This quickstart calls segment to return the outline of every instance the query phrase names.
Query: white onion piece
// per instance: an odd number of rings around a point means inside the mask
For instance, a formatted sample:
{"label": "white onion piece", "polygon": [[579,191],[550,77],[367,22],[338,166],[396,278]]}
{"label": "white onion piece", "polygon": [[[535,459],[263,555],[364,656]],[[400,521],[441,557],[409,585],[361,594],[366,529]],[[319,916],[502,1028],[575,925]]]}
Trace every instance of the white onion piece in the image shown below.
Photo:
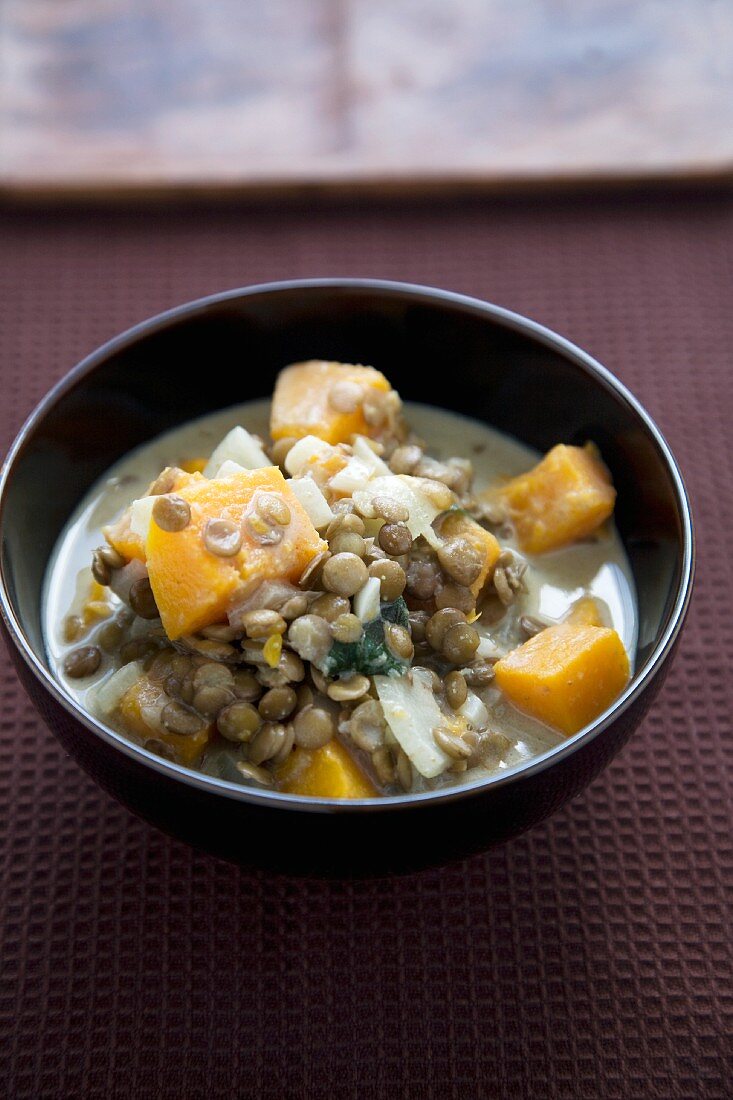
{"label": "white onion piece", "polygon": [[370,577],[353,598],[353,612],[364,623],[368,623],[378,617],[380,610],[380,603],[381,583],[378,577]]}
{"label": "white onion piece", "polygon": [[156,500],[156,496],[147,496],[133,501],[130,507],[130,530],[144,541],[146,541],[152,517],[152,511]]}
{"label": "white onion piece", "polygon": [[320,529],[328,525],[333,520],[334,515],[325,497],[313,479],[309,477],[302,477],[289,480],[288,485],[307,514],[313,525],[316,529]]}
{"label": "white onion piece", "polygon": [[210,478],[217,476],[217,472],[224,462],[231,461],[247,469],[257,469],[272,466],[271,462],[264,452],[258,440],[241,426],[237,426],[229,432],[214,450],[203,472],[205,477]]}
{"label": "white onion piece", "polygon": [[143,660],[129,662],[114,673],[91,693],[91,701],[94,711],[102,717],[110,718],[119,706],[126,692],[144,675]]}
{"label": "white onion piece", "polygon": [[307,472],[307,466],[313,464],[317,459],[332,450],[331,446],[315,436],[309,435],[297,441],[287,453],[284,463],[286,471],[292,476],[298,475]]}
{"label": "white onion piece", "polygon": [[426,778],[432,778],[442,773],[453,761],[436,745],[432,731],[446,722],[432,692],[430,673],[426,669],[415,668],[407,675],[401,677],[375,676],[374,681],[386,720],[396,739],[418,772]]}
{"label": "white onion piece", "polygon": [[474,692],[469,691],[466,699],[463,704],[459,707],[457,713],[464,717],[473,728],[477,729],[485,727],[488,723],[488,711],[482,700]]}
{"label": "white onion piece", "polygon": [[241,473],[246,472],[246,468],[238,463],[228,459],[217,469],[215,476],[216,479],[220,479],[230,477]]}
{"label": "white onion piece", "polygon": [[352,446],[353,454],[365,464],[370,469],[372,476],[378,476],[389,475],[391,472],[388,466],[375,452],[370,445],[366,437],[358,435],[354,437]]}

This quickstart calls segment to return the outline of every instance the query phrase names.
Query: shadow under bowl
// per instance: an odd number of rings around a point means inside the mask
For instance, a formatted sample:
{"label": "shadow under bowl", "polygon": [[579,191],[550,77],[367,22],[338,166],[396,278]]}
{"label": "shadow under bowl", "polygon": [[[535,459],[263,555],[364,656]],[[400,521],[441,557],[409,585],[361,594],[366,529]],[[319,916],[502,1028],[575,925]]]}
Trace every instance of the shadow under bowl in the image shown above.
{"label": "shadow under bowl", "polygon": [[[659,690],[684,619],[692,587],[694,552],[690,508],[678,467],[658,428],[636,400],[611,374],[573,344],[525,318],[480,301],[429,288],[365,280],[317,280],[274,284],[223,293],[179,307],[134,327],[87,357],[48,394],[23,427],[6,460],[0,485],[0,602],[9,648],[26,691],[65,749],[108,791],[134,811],[175,836],[223,857],[290,873],[333,874],[385,873],[419,868],[482,850],[538,823],[585,787],[626,742]],[[135,745],[84,712],[53,675],[44,647],[41,606],[45,568],[69,515],[93,482],[126,452],[166,430],[205,413],[270,394],[280,367],[309,357],[376,364],[405,397],[471,415],[544,452],[558,442],[597,442],[618,488],[616,520],[632,569],[638,597],[639,631],[634,677],[626,691],[594,724],[521,768],[467,787],[360,802],[300,798],[232,784],[180,768]]]}

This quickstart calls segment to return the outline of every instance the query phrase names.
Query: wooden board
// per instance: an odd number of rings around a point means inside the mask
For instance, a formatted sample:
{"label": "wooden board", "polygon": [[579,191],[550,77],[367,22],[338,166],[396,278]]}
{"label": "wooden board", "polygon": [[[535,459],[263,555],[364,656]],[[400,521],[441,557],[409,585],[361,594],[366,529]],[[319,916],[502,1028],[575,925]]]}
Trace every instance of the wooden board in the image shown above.
{"label": "wooden board", "polygon": [[493,185],[595,178],[730,177],[733,160],[733,0],[215,0],[5,0],[0,6],[0,187],[6,195],[118,194],[125,191],[214,190],[368,186]]}

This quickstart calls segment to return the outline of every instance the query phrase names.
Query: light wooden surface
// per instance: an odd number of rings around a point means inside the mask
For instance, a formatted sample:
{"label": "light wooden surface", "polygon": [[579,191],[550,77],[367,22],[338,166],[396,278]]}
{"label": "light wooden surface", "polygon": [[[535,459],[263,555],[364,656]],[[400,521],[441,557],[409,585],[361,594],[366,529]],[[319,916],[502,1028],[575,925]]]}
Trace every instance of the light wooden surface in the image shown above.
{"label": "light wooden surface", "polygon": [[119,194],[125,191],[372,187],[385,189],[452,185],[497,186],[555,180],[730,176],[733,163],[733,0],[4,0],[0,5],[0,189],[7,195]]}

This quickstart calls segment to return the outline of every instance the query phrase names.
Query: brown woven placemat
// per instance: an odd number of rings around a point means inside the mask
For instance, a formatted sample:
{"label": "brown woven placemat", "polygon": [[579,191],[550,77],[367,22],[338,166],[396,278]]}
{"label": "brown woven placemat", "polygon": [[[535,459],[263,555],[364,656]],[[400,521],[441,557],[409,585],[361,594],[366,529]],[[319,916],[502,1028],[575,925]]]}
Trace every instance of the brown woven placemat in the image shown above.
{"label": "brown woven placemat", "polygon": [[455,288],[519,309],[567,334],[604,361],[640,396],[665,431],[689,480],[701,549],[697,589],[681,649],[659,702],[625,751],[586,792],[548,822],[487,856],[401,880],[348,883],[301,882],[248,873],[189,850],[137,820],[94,786],[60,750],[3,664],[0,727],[0,900],[2,907],[0,1078],[11,1097],[356,1097],[721,1098],[728,1095],[733,1008],[729,908],[733,868],[731,837],[731,543],[731,395],[733,208],[727,197],[695,194],[392,207],[101,213],[6,212],[0,219],[0,428],[4,447],[48,385],[103,339],[157,310],[217,289],[281,277],[345,274],[401,278]]}

